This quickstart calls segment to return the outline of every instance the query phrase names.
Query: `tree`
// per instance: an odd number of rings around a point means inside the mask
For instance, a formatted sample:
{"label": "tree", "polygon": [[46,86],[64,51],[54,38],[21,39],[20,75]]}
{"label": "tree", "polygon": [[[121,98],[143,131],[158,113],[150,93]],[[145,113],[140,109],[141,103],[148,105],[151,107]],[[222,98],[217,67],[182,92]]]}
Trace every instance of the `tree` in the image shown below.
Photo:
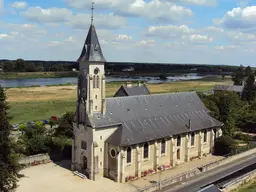
{"label": "tree", "polygon": [[27,155],[32,155],[41,153],[45,153],[50,151],[49,145],[51,144],[51,138],[47,136],[46,131],[46,130],[43,126],[38,123],[39,124],[31,125],[27,125],[25,129],[24,128],[24,133],[21,138],[22,142],[24,143],[25,153]]}
{"label": "tree", "polygon": [[244,74],[244,67],[241,65],[237,70],[232,76],[232,79],[234,83],[234,85],[241,85],[243,84]]}
{"label": "tree", "polygon": [[63,136],[68,138],[72,138],[73,134],[73,121],[75,114],[74,112],[69,112],[65,113],[60,119],[59,122],[59,126],[56,128],[55,132],[55,136]]}
{"label": "tree", "polygon": [[245,76],[248,77],[251,73],[252,75],[252,70],[250,66],[247,66],[245,70]]}
{"label": "tree", "polygon": [[1,150],[0,157],[0,191],[5,192],[7,192],[17,187],[17,183],[18,179],[21,175],[18,173],[20,169],[20,167],[17,161],[17,157],[15,155],[14,150],[14,146],[10,138],[10,135],[11,127],[8,121],[8,111],[9,107],[6,102],[6,97],[4,91],[4,90],[0,85],[0,152]]}
{"label": "tree", "polygon": [[253,73],[251,73],[248,77],[245,83],[244,88],[242,94],[242,99],[249,102],[250,104],[253,101],[256,95],[256,88],[254,82],[255,84],[255,77]]}
{"label": "tree", "polygon": [[226,136],[224,135],[220,137],[215,140],[214,151],[215,155],[221,155],[221,156],[229,154],[235,146],[235,142],[230,136]]}
{"label": "tree", "polygon": [[26,64],[24,60],[22,59],[17,59],[16,62],[15,71],[18,72],[25,72],[26,70]]}

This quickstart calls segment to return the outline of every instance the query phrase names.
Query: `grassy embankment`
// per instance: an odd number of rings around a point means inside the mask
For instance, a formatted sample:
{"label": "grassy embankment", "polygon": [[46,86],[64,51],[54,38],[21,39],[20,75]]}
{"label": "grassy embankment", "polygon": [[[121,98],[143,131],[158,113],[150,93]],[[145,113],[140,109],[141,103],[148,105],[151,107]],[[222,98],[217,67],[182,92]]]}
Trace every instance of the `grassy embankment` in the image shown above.
{"label": "grassy embankment", "polygon": [[254,180],[245,184],[237,189],[231,192],[255,192],[256,190],[256,179],[254,179]]}
{"label": "grassy embankment", "polygon": [[[7,99],[11,107],[10,114],[13,118],[10,123],[19,123],[44,119],[54,115],[58,116],[68,111],[74,111],[76,106],[76,85],[69,85],[67,86],[59,86],[37,87],[15,88],[8,88],[6,91],[7,95]],[[206,91],[213,88],[216,83],[226,84],[230,84],[232,83],[230,79],[223,80],[220,78],[207,78],[202,80],[186,81],[174,82],[159,84],[147,84],[152,94],[173,92],[196,91],[201,92]],[[107,97],[112,97],[122,83],[114,82],[116,83],[107,83],[106,88],[107,93]]]}

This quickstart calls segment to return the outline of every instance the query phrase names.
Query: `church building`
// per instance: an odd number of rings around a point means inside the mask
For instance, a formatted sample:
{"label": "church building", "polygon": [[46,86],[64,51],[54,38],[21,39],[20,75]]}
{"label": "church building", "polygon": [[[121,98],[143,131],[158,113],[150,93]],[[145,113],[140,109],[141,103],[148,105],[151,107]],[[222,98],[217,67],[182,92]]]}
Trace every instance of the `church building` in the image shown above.
{"label": "church building", "polygon": [[136,95],[119,97],[106,98],[104,69],[105,59],[96,33],[95,26],[91,24],[80,56],[78,60],[79,64],[79,71],[77,95],[77,104],[76,115],[73,126],[74,132],[72,150],[72,169],[85,175],[90,179],[94,180],[101,177],[106,177],[117,182],[126,182],[128,178],[141,177],[148,173],[156,172],[168,167],[170,169],[183,163],[190,161],[195,158],[200,158],[213,152],[215,138],[222,135],[221,128],[223,124],[210,116],[208,110],[195,92],[184,92],[160,94],[140,94]]}

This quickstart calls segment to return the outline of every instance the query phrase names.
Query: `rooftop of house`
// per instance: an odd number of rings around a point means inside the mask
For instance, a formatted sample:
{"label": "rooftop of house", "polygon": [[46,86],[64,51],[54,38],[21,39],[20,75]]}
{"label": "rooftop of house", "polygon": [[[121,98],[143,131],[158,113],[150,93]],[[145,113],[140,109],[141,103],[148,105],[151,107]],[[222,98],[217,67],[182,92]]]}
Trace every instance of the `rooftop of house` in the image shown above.
{"label": "rooftop of house", "polygon": [[121,92],[122,92],[127,96],[146,95],[149,95],[150,93],[149,89],[147,88],[146,84],[138,83],[138,85],[132,85],[132,83],[131,82],[127,82],[126,85],[122,85],[118,90],[114,96],[115,97],[121,96],[118,94]]}
{"label": "rooftop of house", "polygon": [[183,92],[181,93],[169,93],[165,94],[143,95],[124,97],[115,97],[106,99],[106,110],[105,115],[98,113],[89,118],[90,126],[94,128],[100,128],[114,126],[120,127],[108,138],[107,142],[111,143],[118,146],[126,146],[162,138],[169,137],[174,135],[216,127],[222,126],[222,123],[208,115],[209,110],[208,110],[195,92]]}
{"label": "rooftop of house", "polygon": [[238,92],[242,92],[244,87],[242,84],[241,86],[235,85],[228,85],[216,84],[214,88],[215,91],[231,91]]}

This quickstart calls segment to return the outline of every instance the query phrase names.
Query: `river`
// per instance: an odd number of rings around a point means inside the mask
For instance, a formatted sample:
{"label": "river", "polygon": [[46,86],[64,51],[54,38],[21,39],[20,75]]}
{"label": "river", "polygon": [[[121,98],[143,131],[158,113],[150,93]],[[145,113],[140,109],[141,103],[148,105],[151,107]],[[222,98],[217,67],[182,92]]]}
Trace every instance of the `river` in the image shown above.
{"label": "river", "polygon": [[[4,80],[0,80],[0,83],[2,87],[18,87],[39,86],[55,85],[64,84],[76,84],[77,82],[77,78],[73,77],[69,77],[65,78],[45,78],[25,79],[18,79]],[[195,73],[191,73],[189,74],[172,76],[168,76],[166,80],[162,80],[158,77],[142,76],[124,77],[120,77],[106,76],[106,81],[108,82],[129,81],[143,81],[147,83],[160,83],[177,81],[188,80],[192,80],[201,79],[205,77],[207,77]]]}

